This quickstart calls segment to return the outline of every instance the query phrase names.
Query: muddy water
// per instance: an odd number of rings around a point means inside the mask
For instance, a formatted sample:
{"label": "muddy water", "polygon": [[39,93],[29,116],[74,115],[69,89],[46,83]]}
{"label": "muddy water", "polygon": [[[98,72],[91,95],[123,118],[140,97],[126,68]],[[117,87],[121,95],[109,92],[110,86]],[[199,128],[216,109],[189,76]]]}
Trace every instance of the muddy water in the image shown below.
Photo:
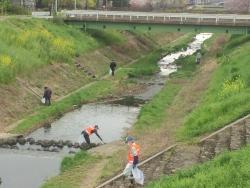
{"label": "muddy water", "polygon": [[[80,137],[81,137],[80,133],[86,128],[90,125],[99,125],[99,133],[105,142],[111,142],[115,140],[119,140],[123,133],[124,128],[128,128],[134,123],[139,112],[139,108],[134,107],[120,106],[114,105],[95,104],[91,105],[84,105],[81,109],[71,112],[67,114],[59,120],[53,123],[51,128],[47,129],[41,128],[34,132],[28,136],[37,140],[41,139],[42,140],[46,139],[51,140],[69,140],[73,142],[78,142]],[[95,135],[91,136],[91,142],[100,142],[97,137]]]}
{"label": "muddy water", "polygon": [[[105,142],[111,142],[120,139],[125,128],[129,128],[135,121],[139,112],[139,108],[134,107],[107,105],[101,104],[103,105],[85,105],[80,109],[69,113],[60,119],[53,123],[51,128],[47,129],[42,128],[34,132],[27,137],[32,137],[38,140],[42,140],[46,139],[51,140],[69,140],[73,142],[79,141],[81,131],[89,125],[97,124],[101,127],[99,132]],[[0,149],[0,176],[3,182],[0,188],[37,188],[41,186],[46,179],[59,173],[60,165],[62,158],[67,154],[63,153],[35,152],[35,151],[6,150]],[[174,63],[174,61],[182,56],[186,56],[194,54],[197,50],[201,48],[201,45],[204,41],[212,36],[212,34],[200,34],[195,37],[194,42],[190,43],[187,50],[168,55],[162,59],[159,63],[161,70],[161,74],[149,81],[147,90],[143,93],[134,97],[146,100],[152,98],[155,94],[159,92],[162,87],[165,80],[163,76],[167,76],[173,72],[177,71],[177,67]],[[91,137],[91,142],[99,142],[95,135]]]}

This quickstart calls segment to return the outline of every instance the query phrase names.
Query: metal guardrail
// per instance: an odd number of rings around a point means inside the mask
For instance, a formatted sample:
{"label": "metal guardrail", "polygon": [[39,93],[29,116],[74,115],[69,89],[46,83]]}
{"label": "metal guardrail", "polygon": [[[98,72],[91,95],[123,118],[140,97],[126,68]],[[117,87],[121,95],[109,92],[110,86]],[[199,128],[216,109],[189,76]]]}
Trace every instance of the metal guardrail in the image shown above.
{"label": "metal guardrail", "polygon": [[122,23],[120,22],[131,23],[146,23],[169,24],[192,25],[208,25],[231,26],[250,26],[250,15],[217,15],[213,14],[209,15],[195,14],[160,14],[138,13],[121,13],[117,12],[93,11],[82,12],[78,12],[65,12],[65,19],[71,21],[69,20],[76,21],[85,21],[108,22],[117,22]]}

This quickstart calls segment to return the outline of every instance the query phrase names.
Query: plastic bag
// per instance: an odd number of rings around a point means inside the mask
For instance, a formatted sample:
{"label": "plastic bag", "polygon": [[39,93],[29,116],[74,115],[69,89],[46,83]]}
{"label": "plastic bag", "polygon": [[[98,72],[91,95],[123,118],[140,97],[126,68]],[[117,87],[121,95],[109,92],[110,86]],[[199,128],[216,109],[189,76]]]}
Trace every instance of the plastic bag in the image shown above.
{"label": "plastic bag", "polygon": [[112,71],[113,70],[109,69],[109,75],[112,75]]}
{"label": "plastic bag", "polygon": [[145,184],[144,183],[144,175],[142,171],[136,167],[132,169],[133,179],[134,177],[135,182],[141,185]]}
{"label": "plastic bag", "polygon": [[46,100],[45,102],[45,98],[42,98],[41,100],[42,104],[45,104]]}

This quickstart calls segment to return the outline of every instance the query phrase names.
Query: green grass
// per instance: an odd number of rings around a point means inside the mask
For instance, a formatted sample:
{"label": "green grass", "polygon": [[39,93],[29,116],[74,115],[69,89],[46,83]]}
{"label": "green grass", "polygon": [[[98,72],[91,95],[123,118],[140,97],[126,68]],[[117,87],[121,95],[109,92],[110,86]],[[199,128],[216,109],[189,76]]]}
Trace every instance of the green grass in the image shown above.
{"label": "green grass", "polygon": [[87,169],[92,163],[96,163],[100,158],[100,157],[90,155],[86,152],[82,151],[78,153],[73,157],[65,157],[62,162],[61,167],[61,171],[60,175],[52,178],[45,183],[42,187],[43,188],[79,188],[82,182],[82,176],[84,176],[84,174],[88,173]]}
{"label": "green grass", "polygon": [[[110,31],[100,32],[96,31],[98,34],[91,36],[90,34],[82,32],[81,30],[72,26],[61,23],[62,24],[56,24],[50,21],[31,19],[21,19],[9,18],[0,22],[0,84],[6,84],[14,80],[15,80],[16,75],[28,75],[33,71],[44,65],[55,63],[71,63],[75,57],[99,47],[100,47],[104,44],[120,44],[127,40],[125,38],[119,31]],[[6,59],[6,58],[8,58],[8,63]]]}
{"label": "green grass", "polygon": [[[14,77],[19,74],[25,74],[27,75],[34,70],[44,65],[55,62],[70,63],[77,54],[83,53],[99,46],[98,42],[93,38],[69,26],[62,24],[60,25],[54,24],[48,21],[31,19],[22,20],[10,18],[0,22],[0,75],[3,71],[5,75],[0,77],[0,83],[8,83],[16,78]],[[10,60],[8,64],[3,61],[1,57],[8,57]]]}
{"label": "green grass", "polygon": [[195,57],[193,54],[192,56],[188,56],[183,58],[180,58],[177,60],[176,61],[177,66],[181,66],[181,68],[176,72],[170,75],[171,78],[190,78],[194,75],[197,68],[197,66],[195,62]]}
{"label": "green grass", "polygon": [[248,146],[239,151],[233,152],[228,152],[217,157],[213,160],[201,165],[190,168],[192,169],[177,172],[175,175],[161,178],[161,180],[152,183],[147,186],[147,188],[217,188],[215,187],[222,188],[245,188],[250,187],[250,146]]}
{"label": "green grass", "polygon": [[[178,132],[179,139],[191,139],[206,133],[214,131],[239,118],[249,113],[250,111],[250,78],[249,74],[250,66],[249,62],[250,60],[250,42],[240,46],[229,47],[232,48],[229,53],[219,59],[220,64],[218,69],[214,73],[213,77],[208,89],[202,98],[203,98],[199,105],[186,117],[184,124]],[[235,43],[237,42],[231,41],[229,43]],[[229,44],[225,46],[233,46]],[[238,41],[238,38],[235,39]]]}
{"label": "green grass", "polygon": [[160,93],[153,97],[152,101],[151,101],[143,106],[138,117],[138,119],[135,125],[135,128],[137,132],[144,131],[142,130],[149,129],[155,129],[159,128],[162,124],[162,121],[165,117],[165,112],[168,107],[172,104],[173,100],[181,88],[179,85],[173,84],[167,84],[162,90]]}
{"label": "green grass", "polygon": [[85,151],[82,151],[78,153],[72,157],[65,157],[62,162],[61,165],[61,171],[63,172],[71,169],[85,162],[87,161],[85,160],[91,160],[89,161],[95,160],[95,157],[92,156]]}
{"label": "green grass", "polygon": [[146,76],[151,76],[157,72],[158,70],[159,72],[159,67],[157,64],[157,62],[159,59],[162,49],[158,50],[157,50],[152,53],[151,53],[145,57],[144,57],[139,60],[134,64],[128,67],[130,68],[128,72],[128,76],[131,78],[138,78]]}
{"label": "green grass", "polygon": [[102,30],[88,29],[87,31],[92,37],[96,39],[101,43],[104,45],[118,44],[122,44],[122,43],[126,42],[126,40],[122,34],[121,32],[114,30]]}

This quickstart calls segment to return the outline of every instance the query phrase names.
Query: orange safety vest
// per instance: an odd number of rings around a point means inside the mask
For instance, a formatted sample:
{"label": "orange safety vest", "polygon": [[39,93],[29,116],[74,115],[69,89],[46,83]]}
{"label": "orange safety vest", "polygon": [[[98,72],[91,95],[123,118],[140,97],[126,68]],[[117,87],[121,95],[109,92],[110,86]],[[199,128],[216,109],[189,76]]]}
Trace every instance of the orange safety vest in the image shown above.
{"label": "orange safety vest", "polygon": [[89,127],[85,129],[85,131],[90,137],[91,133],[92,135],[95,129],[94,127]]}
{"label": "orange safety vest", "polygon": [[136,150],[136,156],[139,156],[140,154],[140,146],[138,144],[134,143],[130,146],[128,153],[128,161],[129,163],[133,163],[134,157],[133,152],[132,154],[132,149],[135,148]]}

